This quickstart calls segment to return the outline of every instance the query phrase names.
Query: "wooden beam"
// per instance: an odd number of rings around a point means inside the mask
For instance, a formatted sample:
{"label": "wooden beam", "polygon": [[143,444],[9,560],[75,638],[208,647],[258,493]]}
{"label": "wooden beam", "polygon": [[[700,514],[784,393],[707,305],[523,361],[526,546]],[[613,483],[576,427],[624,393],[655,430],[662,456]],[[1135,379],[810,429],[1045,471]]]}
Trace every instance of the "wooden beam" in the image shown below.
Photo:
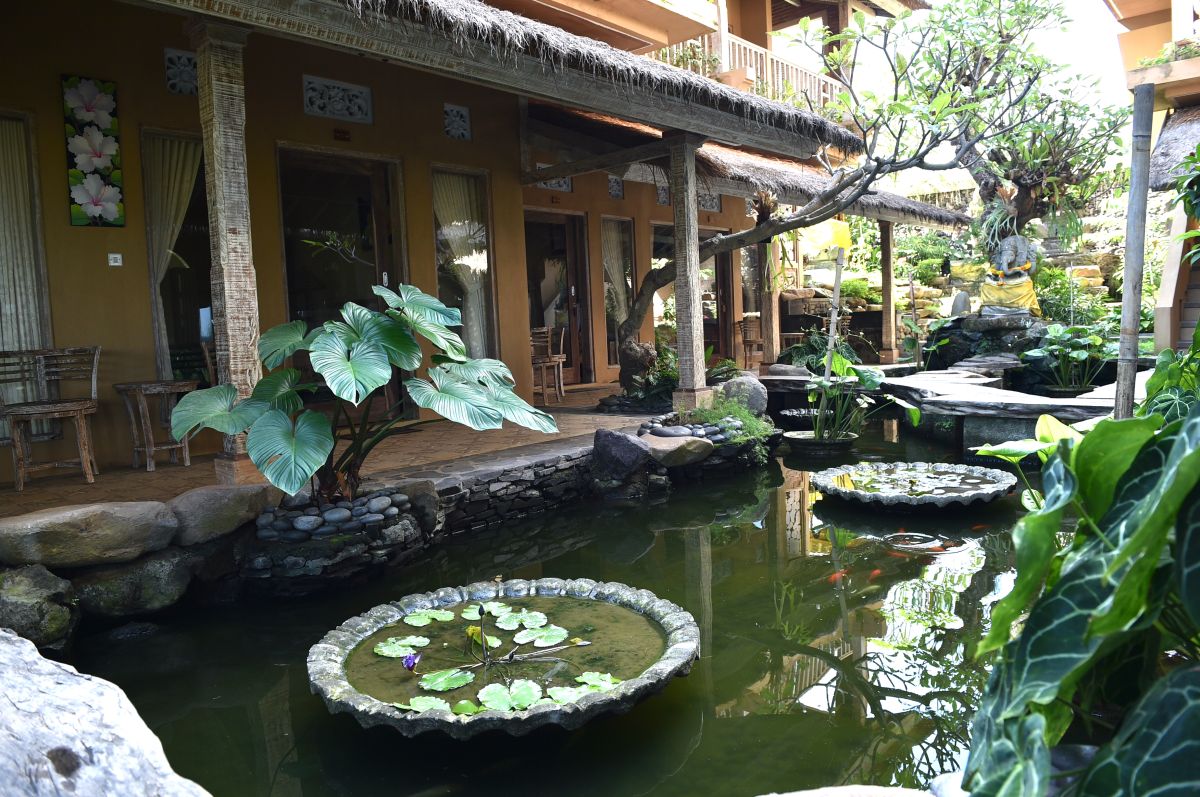
{"label": "wooden beam", "polygon": [[359,15],[340,3],[287,0],[141,0],[144,4],[195,13],[217,20],[232,22],[311,44],[364,54],[378,59],[512,93],[670,129],[685,130],[711,138],[803,160],[812,157],[819,147],[815,139],[661,91],[639,90],[572,68],[552,68],[536,56],[495,48],[481,42],[472,46],[457,46],[448,36],[413,21],[396,21],[376,14]]}
{"label": "wooden beam", "polygon": [[894,224],[889,221],[879,221],[881,261],[882,319],[882,340],[880,352],[880,363],[896,363],[899,358],[896,336],[896,317],[894,297],[895,288],[893,242]]}
{"label": "wooden beam", "polygon": [[553,179],[565,178],[596,171],[601,171],[663,157],[669,155],[669,145],[665,139],[623,149],[582,158],[568,162],[524,172],[521,177],[522,184],[529,185]]}

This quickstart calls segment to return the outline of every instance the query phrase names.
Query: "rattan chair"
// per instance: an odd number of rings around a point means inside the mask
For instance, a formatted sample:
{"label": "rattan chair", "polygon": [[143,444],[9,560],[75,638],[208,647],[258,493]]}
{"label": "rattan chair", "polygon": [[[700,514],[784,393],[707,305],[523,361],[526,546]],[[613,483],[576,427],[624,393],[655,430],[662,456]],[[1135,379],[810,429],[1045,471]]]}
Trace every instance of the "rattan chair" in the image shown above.
{"label": "rattan chair", "polygon": [[764,339],[762,334],[761,319],[756,317],[747,317],[738,322],[742,339],[745,368],[750,369],[752,362],[752,355],[756,352],[762,352],[764,347]]}
{"label": "rattan chair", "polygon": [[[87,482],[91,484],[98,473],[92,440],[90,416],[97,411],[97,384],[100,347],[77,347],[73,348],[0,352],[0,418],[9,423],[14,464],[14,480],[17,491],[23,490],[27,475],[32,472],[62,467],[80,467]],[[70,419],[74,423],[79,459],[37,463],[32,459],[33,427],[34,422]],[[22,401],[5,403],[3,386],[18,385]],[[77,396],[68,395],[71,383],[82,383],[84,387]]]}
{"label": "rattan chair", "polygon": [[531,348],[533,369],[539,374],[536,387],[540,387],[544,403],[549,404],[552,391],[557,402],[562,402],[565,398],[565,390],[563,380],[563,370],[566,358],[563,348],[565,337],[565,327],[558,329],[558,349],[555,353],[553,342],[553,330],[548,327],[531,328]]}

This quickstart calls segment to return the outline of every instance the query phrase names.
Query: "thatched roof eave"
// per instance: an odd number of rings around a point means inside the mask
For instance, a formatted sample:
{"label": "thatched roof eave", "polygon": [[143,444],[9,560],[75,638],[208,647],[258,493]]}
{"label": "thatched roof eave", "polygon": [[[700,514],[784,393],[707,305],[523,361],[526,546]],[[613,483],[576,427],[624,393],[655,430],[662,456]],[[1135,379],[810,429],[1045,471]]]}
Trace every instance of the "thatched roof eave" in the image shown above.
{"label": "thatched roof eave", "polygon": [[1186,157],[1195,152],[1200,142],[1200,106],[1175,111],[1165,122],[1160,133],[1151,157],[1150,170],[1150,187],[1157,192],[1173,189],[1181,165]]}

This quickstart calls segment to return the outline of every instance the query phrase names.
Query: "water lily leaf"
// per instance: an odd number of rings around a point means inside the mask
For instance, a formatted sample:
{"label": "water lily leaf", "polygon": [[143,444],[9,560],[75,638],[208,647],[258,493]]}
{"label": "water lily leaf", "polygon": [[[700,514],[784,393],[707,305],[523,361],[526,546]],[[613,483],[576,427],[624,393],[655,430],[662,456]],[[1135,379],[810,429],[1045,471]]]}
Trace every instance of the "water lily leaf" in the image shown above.
{"label": "water lily leaf", "polygon": [[[480,606],[482,605],[483,611],[496,618],[500,618],[512,612],[512,609],[506,604],[496,601],[488,601],[481,604],[473,604],[465,608],[461,613],[461,618],[469,620],[480,620]],[[506,626],[500,625],[501,629]]]}
{"label": "water lily leaf", "polygon": [[454,613],[447,610],[435,609],[427,609],[410,613],[402,618],[405,623],[417,627],[422,627],[427,625],[433,620],[444,622],[449,621],[454,619]]}
{"label": "water lily leaf", "polygon": [[171,421],[171,430],[175,440],[182,440],[198,428],[205,427],[230,435],[242,433],[254,423],[269,407],[264,403],[250,399],[239,402],[237,390],[233,385],[226,384],[190,392],[182,397],[172,412]]}
{"label": "water lily leaf", "polygon": [[475,677],[474,672],[455,668],[431,672],[423,675],[419,683],[421,688],[436,691],[447,691],[461,687],[473,681]]}
{"label": "water lily leaf", "polygon": [[486,686],[478,692],[477,696],[481,705],[486,709],[508,712],[514,708],[508,688],[502,684],[494,683]]}
{"label": "water lily leaf", "polygon": [[469,700],[462,700],[454,704],[452,711],[457,715],[469,716],[478,713],[484,709]]}
{"label": "water lily leaf", "polygon": [[515,709],[524,710],[540,699],[543,693],[541,686],[531,680],[519,679],[514,681],[509,688],[511,703]]}
{"label": "water lily leaf", "polygon": [[379,655],[394,658],[401,658],[415,653],[417,648],[427,646],[430,642],[429,638],[418,636],[406,636],[404,637],[390,637],[374,646],[373,651]]}
{"label": "water lily leaf", "polygon": [[520,628],[531,629],[543,627],[549,622],[545,613],[523,609],[522,610],[508,614],[498,620],[496,626],[504,630],[514,631]]}
{"label": "water lily leaf", "polygon": [[525,644],[532,642],[536,648],[549,647],[559,643],[566,639],[568,633],[566,629],[552,624],[535,628],[522,630],[515,635],[513,641],[518,644]]}
{"label": "water lily leaf", "polygon": [[[482,645],[483,632],[479,625],[472,625],[467,627],[466,632],[469,638],[476,643]],[[493,648],[499,647],[502,644],[500,638],[491,635],[487,635],[487,639],[488,647]]]}
{"label": "water lily leaf", "polygon": [[572,687],[558,686],[548,688],[547,694],[554,702],[561,705],[575,702],[585,695],[590,694],[593,690],[586,686]]}
{"label": "water lily leaf", "polygon": [[394,706],[403,710],[407,710],[417,712],[422,712],[432,710],[439,710],[450,711],[450,706],[448,702],[438,697],[426,695],[417,695],[410,699],[409,704],[393,703]]}
{"label": "water lily leaf", "polygon": [[623,681],[620,679],[616,678],[609,673],[602,673],[589,671],[582,674],[575,679],[576,681],[584,684],[594,691],[609,691]]}
{"label": "water lily leaf", "polygon": [[309,410],[302,412],[293,420],[283,411],[276,409],[266,412],[254,422],[247,435],[246,448],[248,456],[267,480],[288,494],[294,494],[304,487],[328,458],[334,447],[334,440],[329,419],[321,413]]}

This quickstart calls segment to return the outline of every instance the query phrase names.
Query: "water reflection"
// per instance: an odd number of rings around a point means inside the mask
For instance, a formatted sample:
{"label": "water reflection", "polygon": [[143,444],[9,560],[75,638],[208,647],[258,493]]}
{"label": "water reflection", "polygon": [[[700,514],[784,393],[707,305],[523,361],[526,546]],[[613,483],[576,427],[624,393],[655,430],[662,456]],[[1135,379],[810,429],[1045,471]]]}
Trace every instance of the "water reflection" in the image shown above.
{"label": "water reflection", "polygon": [[[987,675],[970,654],[987,626],[989,607],[1011,584],[1012,556],[1006,533],[1015,516],[1009,498],[992,508],[930,518],[873,515],[825,501],[811,489],[803,463],[786,461],[757,474],[681,489],[668,501],[636,508],[591,504],[543,516],[520,526],[451,541],[383,579],[316,599],[227,609],[197,608],[164,619],[157,633],[120,640],[97,636],[80,647],[79,667],[120,683],[161,738],[174,767],[219,795],[473,794],[682,795],[753,795],[840,783],[919,785],[953,766],[965,747],[968,724]],[[303,659],[310,644],[343,618],[409,592],[492,577],[499,573],[512,578],[587,577],[642,585],[690,609],[702,628],[703,657],[691,674],[623,716],[602,718],[571,734],[548,728],[526,737],[485,736],[463,744],[431,736],[408,740],[386,729],[362,730],[347,716],[332,717],[308,691]],[[946,459],[947,451],[885,428],[866,440],[861,454],[882,460]],[[939,551],[896,550],[883,539],[901,528],[948,541]]]}

